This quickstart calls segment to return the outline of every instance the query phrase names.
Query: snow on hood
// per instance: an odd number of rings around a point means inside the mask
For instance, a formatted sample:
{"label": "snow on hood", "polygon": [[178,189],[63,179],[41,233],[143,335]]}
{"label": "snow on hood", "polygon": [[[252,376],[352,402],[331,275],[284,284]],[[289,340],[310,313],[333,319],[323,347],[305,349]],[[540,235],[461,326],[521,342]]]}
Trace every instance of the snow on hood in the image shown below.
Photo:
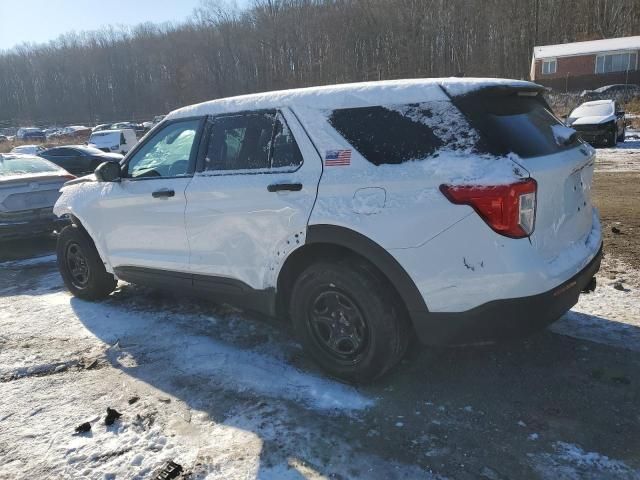
{"label": "snow on hood", "polygon": [[97,180],[96,176],[92,173],[72,180],[70,180],[64,184],[63,188],[65,188],[72,185],[89,182],[96,182]]}
{"label": "snow on hood", "polygon": [[569,117],[569,124],[573,126],[578,125],[597,125],[609,122],[615,120],[615,115],[608,115],[606,116],[588,116],[576,118]]}
{"label": "snow on hood", "polygon": [[184,107],[169,113],[165,119],[170,119],[217,114],[232,111],[270,109],[284,107],[304,107],[322,109],[353,108],[363,106],[373,106],[383,104],[407,104],[428,101],[447,101],[449,96],[465,95],[471,92],[494,86],[510,86],[516,88],[540,89],[542,87],[530,82],[506,79],[484,78],[453,78],[412,79],[368,82],[312,87],[259,93],[219,99]]}

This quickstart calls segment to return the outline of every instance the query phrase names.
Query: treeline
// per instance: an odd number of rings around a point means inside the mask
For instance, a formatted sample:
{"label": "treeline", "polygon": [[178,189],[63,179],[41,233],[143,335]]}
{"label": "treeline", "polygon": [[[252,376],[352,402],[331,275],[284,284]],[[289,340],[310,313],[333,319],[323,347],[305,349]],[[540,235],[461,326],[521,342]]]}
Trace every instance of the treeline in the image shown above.
{"label": "treeline", "polygon": [[241,11],[214,0],[205,0],[186,23],[160,26],[147,23],[131,29],[114,29],[63,36],[45,45],[21,46],[0,54],[0,123],[82,123],[147,118],[183,105],[234,94],[303,86],[378,79],[463,75],[528,78],[533,45],[538,45],[640,34],[640,0],[255,0],[250,8]]}

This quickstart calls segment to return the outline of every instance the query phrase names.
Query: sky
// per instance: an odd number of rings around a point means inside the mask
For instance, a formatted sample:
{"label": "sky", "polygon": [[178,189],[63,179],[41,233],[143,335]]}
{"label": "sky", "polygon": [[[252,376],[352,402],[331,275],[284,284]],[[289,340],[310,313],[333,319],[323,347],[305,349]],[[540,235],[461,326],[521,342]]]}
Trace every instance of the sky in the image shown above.
{"label": "sky", "polygon": [[168,21],[178,22],[184,20],[192,14],[194,8],[200,4],[200,0],[18,0],[0,0],[0,50],[9,49],[24,42],[35,43],[42,43],[56,38],[61,34],[72,31],[95,30],[107,25],[134,25],[146,22],[160,23]]}

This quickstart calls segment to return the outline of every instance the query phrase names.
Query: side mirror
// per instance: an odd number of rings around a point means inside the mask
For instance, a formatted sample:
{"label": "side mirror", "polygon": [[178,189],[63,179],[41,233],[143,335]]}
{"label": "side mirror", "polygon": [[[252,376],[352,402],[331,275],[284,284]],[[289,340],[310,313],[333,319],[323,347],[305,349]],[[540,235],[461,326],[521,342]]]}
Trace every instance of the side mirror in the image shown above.
{"label": "side mirror", "polygon": [[119,182],[121,179],[121,167],[119,162],[115,161],[107,161],[99,165],[94,171],[96,178],[99,182]]}

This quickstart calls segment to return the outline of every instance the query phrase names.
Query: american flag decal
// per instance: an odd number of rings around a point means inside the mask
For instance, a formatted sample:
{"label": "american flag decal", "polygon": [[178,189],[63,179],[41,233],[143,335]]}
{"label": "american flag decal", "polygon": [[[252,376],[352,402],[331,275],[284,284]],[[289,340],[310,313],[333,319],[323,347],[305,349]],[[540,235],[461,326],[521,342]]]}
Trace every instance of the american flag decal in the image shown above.
{"label": "american flag decal", "polygon": [[351,155],[351,150],[330,150],[326,151],[325,160],[325,166],[346,166],[350,165]]}

